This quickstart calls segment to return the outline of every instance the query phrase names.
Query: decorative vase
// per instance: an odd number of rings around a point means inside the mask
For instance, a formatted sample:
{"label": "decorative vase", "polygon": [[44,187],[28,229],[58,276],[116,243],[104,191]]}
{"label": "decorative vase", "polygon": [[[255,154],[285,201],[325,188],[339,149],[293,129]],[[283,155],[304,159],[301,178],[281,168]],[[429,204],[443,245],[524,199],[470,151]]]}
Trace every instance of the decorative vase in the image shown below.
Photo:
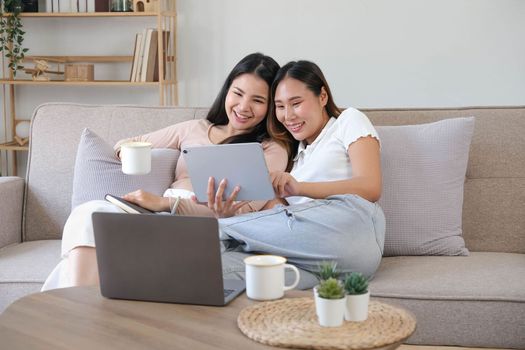
{"label": "decorative vase", "polygon": [[368,314],[368,308],[370,296],[370,292],[368,290],[366,294],[353,295],[346,295],[346,305],[344,315],[345,320],[350,321],[358,322],[367,320]]}
{"label": "decorative vase", "polygon": [[132,12],[133,10],[133,5],[132,0],[109,0],[109,8],[110,12]]}
{"label": "decorative vase", "polygon": [[342,325],[344,320],[345,306],[346,298],[334,299],[327,299],[316,296],[316,310],[318,318],[319,324],[324,327],[337,327]]}

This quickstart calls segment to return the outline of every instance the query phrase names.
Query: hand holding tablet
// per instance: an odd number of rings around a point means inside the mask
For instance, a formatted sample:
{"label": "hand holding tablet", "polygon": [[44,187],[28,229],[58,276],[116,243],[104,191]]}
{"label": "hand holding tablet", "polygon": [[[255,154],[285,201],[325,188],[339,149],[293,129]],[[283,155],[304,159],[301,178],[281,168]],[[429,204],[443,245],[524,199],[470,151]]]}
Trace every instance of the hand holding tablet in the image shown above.
{"label": "hand holding tablet", "polygon": [[217,187],[222,179],[226,179],[227,181],[222,200],[228,199],[237,185],[241,188],[235,200],[241,201],[270,200],[276,197],[274,192],[265,160],[262,147],[259,143],[240,143],[238,144],[229,144],[186,147],[182,152],[187,165],[194,192],[199,202],[208,202],[207,190],[209,177],[213,177]]}

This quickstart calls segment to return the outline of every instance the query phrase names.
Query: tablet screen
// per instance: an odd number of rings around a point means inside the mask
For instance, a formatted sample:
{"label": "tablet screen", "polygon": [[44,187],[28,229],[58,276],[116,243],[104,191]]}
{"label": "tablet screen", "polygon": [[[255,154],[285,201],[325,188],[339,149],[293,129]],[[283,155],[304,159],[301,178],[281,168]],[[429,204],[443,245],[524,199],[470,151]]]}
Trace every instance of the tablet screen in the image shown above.
{"label": "tablet screen", "polygon": [[223,178],[228,180],[223,200],[230,196],[235,186],[239,185],[241,189],[237,196],[237,200],[269,200],[275,198],[261,144],[257,143],[240,143],[238,144],[228,144],[186,147],[182,152],[186,162],[192,185],[198,201],[207,203],[207,188],[209,176],[214,178],[216,189]]}

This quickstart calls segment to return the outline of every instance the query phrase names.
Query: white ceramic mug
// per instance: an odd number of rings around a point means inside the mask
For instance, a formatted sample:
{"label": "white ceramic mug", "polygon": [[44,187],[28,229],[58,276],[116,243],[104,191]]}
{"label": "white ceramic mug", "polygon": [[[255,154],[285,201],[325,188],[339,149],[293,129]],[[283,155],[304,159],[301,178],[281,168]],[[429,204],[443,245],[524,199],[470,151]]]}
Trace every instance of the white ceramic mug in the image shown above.
{"label": "white ceramic mug", "polygon": [[[295,288],[299,282],[300,278],[299,270],[294,266],[286,263],[286,259],[280,256],[266,255],[259,255],[245,258],[244,260],[246,269],[246,291],[247,295],[250,299],[261,300],[270,300],[282,298],[285,291]],[[285,286],[285,269],[290,269],[294,271],[296,275],[294,283],[289,286]]]}
{"label": "white ceramic mug", "polygon": [[122,172],[129,175],[143,175],[148,174],[151,170],[151,148],[152,144],[145,142],[130,142],[121,145],[120,156],[122,164]]}

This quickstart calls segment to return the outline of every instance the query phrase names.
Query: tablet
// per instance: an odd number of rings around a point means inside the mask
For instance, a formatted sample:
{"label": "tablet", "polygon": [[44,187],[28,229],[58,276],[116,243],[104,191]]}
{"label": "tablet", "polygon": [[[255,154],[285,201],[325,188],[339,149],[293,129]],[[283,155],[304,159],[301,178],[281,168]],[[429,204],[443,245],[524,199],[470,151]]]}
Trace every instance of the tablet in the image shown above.
{"label": "tablet", "polygon": [[269,200],[275,197],[261,144],[257,143],[240,143],[238,144],[228,144],[186,147],[181,151],[186,162],[192,185],[198,201],[207,203],[207,189],[209,176],[214,178],[216,189],[223,178],[228,180],[223,200],[229,197],[235,186],[239,185],[241,189],[238,194],[236,200]]}

